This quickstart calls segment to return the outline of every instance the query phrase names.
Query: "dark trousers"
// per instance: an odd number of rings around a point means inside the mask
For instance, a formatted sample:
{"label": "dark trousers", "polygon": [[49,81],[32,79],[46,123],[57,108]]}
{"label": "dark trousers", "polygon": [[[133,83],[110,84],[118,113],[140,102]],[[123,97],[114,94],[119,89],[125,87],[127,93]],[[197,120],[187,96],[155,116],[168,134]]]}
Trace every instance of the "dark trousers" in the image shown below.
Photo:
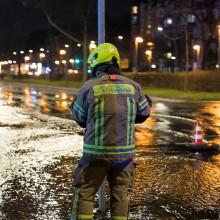
{"label": "dark trousers", "polygon": [[129,212],[128,208],[129,202],[127,196],[128,192],[128,188],[133,186],[134,182],[135,174],[134,162],[130,162],[129,164],[124,167],[115,167],[113,162],[108,159],[99,159],[91,162],[88,166],[84,166],[79,163],[74,175],[74,181],[76,185],[72,207],[71,214],[71,220],[76,220],[74,219],[82,220],[93,219],[93,203],[95,195],[98,191],[102,183],[106,176],[109,184],[110,192],[110,201],[111,215],[111,219],[124,220],[129,219]]}

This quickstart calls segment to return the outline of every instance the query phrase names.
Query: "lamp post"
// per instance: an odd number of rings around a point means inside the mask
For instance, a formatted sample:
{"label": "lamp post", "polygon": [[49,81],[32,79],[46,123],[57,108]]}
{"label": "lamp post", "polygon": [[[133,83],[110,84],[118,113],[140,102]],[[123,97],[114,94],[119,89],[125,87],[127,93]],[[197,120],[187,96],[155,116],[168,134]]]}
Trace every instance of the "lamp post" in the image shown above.
{"label": "lamp post", "polygon": [[25,62],[27,62],[31,59],[30,58],[29,56],[25,56],[24,58]]}
{"label": "lamp post", "polygon": [[218,71],[220,71],[220,25],[217,26],[218,30]]}
{"label": "lamp post", "polygon": [[91,52],[95,47],[96,49],[96,46],[95,41],[91,41],[89,45],[89,50],[91,54]]}
{"label": "lamp post", "polygon": [[149,71],[151,71],[151,67],[152,55],[152,51],[150,50],[148,50],[144,53],[148,56],[149,66]]}
{"label": "lamp post", "polygon": [[135,47],[134,62],[133,69],[133,73],[137,73],[138,71],[138,66],[137,62],[138,58],[137,60],[138,56],[138,43],[142,43],[143,42],[143,38],[139,37],[136,37],[135,40]]}
{"label": "lamp post", "polygon": [[195,45],[194,44],[193,49],[196,50],[197,54],[197,70],[199,70],[199,61],[200,49],[200,45]]}

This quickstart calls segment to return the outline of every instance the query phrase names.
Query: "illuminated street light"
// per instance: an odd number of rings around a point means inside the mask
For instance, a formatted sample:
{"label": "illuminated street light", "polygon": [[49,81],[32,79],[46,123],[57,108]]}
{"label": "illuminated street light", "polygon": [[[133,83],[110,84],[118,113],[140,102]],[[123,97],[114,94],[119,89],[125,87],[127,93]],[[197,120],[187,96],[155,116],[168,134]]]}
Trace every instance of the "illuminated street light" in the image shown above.
{"label": "illuminated street light", "polygon": [[60,50],[60,55],[65,55],[66,54],[66,50]]}
{"label": "illuminated street light", "polygon": [[151,71],[151,67],[152,55],[152,51],[151,50],[147,50],[146,52],[145,50],[145,54],[148,56],[149,66],[149,71]]}
{"label": "illuminated street light", "polygon": [[143,38],[139,37],[137,37],[136,36],[135,41],[139,43],[143,42]]}
{"label": "illuminated street light", "polygon": [[89,43],[89,47],[90,53],[95,47],[96,49],[96,46],[95,41],[91,41],[90,45]]}
{"label": "illuminated street light", "polygon": [[77,44],[77,47],[81,47],[81,44]]}
{"label": "illuminated street light", "polygon": [[56,65],[59,65],[60,63],[59,59],[58,61],[57,59],[55,62]]}
{"label": "illuminated street light", "polygon": [[65,44],[65,48],[69,48],[69,45],[67,44]]}
{"label": "illuminated street light", "polygon": [[144,53],[147,55],[151,56],[152,55],[152,51],[148,50]]}
{"label": "illuminated street light", "polygon": [[17,55],[17,52],[13,52],[13,55]]}
{"label": "illuminated street light", "polygon": [[70,59],[69,62],[73,64],[74,63],[74,59]]}
{"label": "illuminated street light", "polygon": [[71,64],[72,69],[74,64],[74,59],[70,59],[69,61]]}
{"label": "illuminated street light", "polygon": [[138,71],[138,67],[137,63],[138,57],[138,44],[143,42],[143,38],[139,37],[136,37],[135,40],[135,49],[134,60],[133,73],[137,73]]}
{"label": "illuminated street light", "polygon": [[157,29],[159,31],[163,31],[163,28],[159,26]]}
{"label": "illuminated street light", "polygon": [[43,53],[44,49],[45,48],[40,48],[40,52],[41,50]]}
{"label": "illuminated street light", "polygon": [[200,45],[195,45],[194,44],[193,49],[196,50],[197,54],[197,60],[196,58],[197,62],[197,70],[199,70],[199,61],[200,49]]}
{"label": "illuminated street light", "polygon": [[24,51],[20,51],[20,54],[24,54]]}
{"label": "illuminated street light", "polygon": [[168,18],[167,20],[167,24],[171,25],[173,22],[171,18]]}
{"label": "illuminated street light", "polygon": [[29,53],[33,53],[33,50],[29,50]]}
{"label": "illuminated street light", "polygon": [[66,64],[66,60],[62,60],[62,63],[65,64]]}
{"label": "illuminated street light", "polygon": [[119,37],[118,35],[118,39],[122,40],[123,38],[124,37],[120,35]]}
{"label": "illuminated street light", "polygon": [[25,56],[24,58],[25,62],[29,61],[30,59],[30,57],[29,56]]}
{"label": "illuminated street light", "polygon": [[172,56],[172,53],[170,52],[169,51],[166,55],[169,60]]}
{"label": "illuminated street light", "polygon": [[40,58],[45,58],[46,55],[44,53],[40,53],[39,57],[40,55]]}

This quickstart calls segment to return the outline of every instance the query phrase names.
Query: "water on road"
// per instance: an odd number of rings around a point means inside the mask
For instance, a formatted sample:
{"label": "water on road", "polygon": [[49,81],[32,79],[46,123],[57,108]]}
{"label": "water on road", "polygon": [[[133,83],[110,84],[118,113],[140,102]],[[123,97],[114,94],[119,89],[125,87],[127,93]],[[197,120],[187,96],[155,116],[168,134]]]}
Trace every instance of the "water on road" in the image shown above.
{"label": "water on road", "polygon": [[[71,118],[69,106],[76,94],[76,90],[19,84],[0,83],[0,149],[1,153],[0,162],[0,219],[8,220],[19,219],[32,219],[41,220],[46,219],[61,220],[68,219],[69,215],[73,189],[72,182],[72,174],[82,153],[83,134],[84,130],[79,128]],[[201,121],[203,139],[208,142],[220,144],[220,101],[210,102],[200,101],[188,102],[153,99],[153,108],[151,117],[144,123],[136,126],[136,143],[137,155],[136,160],[137,166],[135,187],[131,189],[129,195],[131,207],[130,208],[132,219],[219,219],[220,207],[220,151],[194,151],[188,150],[184,147],[192,143],[197,119]],[[97,194],[95,206],[97,208],[98,195]],[[107,195],[106,200],[109,209],[109,200]],[[108,185],[106,189],[108,194]]]}

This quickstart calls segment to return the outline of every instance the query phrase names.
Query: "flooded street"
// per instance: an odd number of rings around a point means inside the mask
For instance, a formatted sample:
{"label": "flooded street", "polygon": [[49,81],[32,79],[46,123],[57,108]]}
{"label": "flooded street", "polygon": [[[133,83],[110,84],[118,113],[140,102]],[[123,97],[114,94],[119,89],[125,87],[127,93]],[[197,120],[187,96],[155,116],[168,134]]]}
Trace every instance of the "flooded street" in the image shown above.
{"label": "flooded street", "polygon": [[[1,153],[0,162],[0,219],[7,220],[53,220],[67,220],[69,216],[73,190],[72,181],[72,174],[82,153],[83,134],[84,130],[78,127],[71,117],[69,107],[77,92],[73,89],[51,88],[42,86],[12,83],[14,84],[0,82],[0,149]],[[201,121],[203,139],[211,143],[220,144],[220,101],[183,101],[179,100],[173,101],[153,98],[153,108],[151,117],[144,123],[136,126],[136,143],[137,155],[136,160],[137,166],[135,187],[130,190],[131,219],[160,219],[164,220],[185,219],[220,219],[220,151],[195,151],[184,148],[192,143],[197,119]],[[97,208],[98,195],[97,194],[95,208]],[[109,209],[109,201],[107,196],[106,201]]]}

